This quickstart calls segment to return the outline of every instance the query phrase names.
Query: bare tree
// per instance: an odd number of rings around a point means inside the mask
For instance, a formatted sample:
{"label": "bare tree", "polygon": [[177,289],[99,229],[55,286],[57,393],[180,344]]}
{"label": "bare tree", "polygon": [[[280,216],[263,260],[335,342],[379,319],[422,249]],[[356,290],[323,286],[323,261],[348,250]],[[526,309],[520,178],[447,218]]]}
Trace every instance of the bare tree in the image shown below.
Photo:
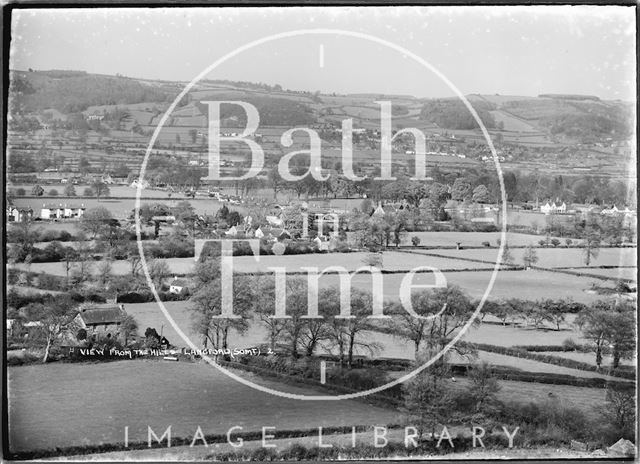
{"label": "bare tree", "polygon": [[66,331],[72,331],[78,326],[74,321],[77,311],[73,310],[68,299],[64,298],[50,300],[46,306],[39,303],[28,305],[25,309],[28,319],[40,323],[36,327],[36,333],[43,340],[45,349],[42,362],[47,363],[52,349]]}
{"label": "bare tree", "polygon": [[321,292],[319,310],[330,317],[327,329],[330,340],[338,347],[341,365],[345,365],[345,354],[347,366],[353,366],[354,349],[359,348],[368,351],[371,356],[381,349],[380,344],[361,335],[364,332],[373,328],[368,317],[370,315],[373,304],[372,297],[369,293],[356,289],[351,290],[350,312],[353,317],[348,319],[336,317],[340,314],[340,296],[337,288],[328,288]]}

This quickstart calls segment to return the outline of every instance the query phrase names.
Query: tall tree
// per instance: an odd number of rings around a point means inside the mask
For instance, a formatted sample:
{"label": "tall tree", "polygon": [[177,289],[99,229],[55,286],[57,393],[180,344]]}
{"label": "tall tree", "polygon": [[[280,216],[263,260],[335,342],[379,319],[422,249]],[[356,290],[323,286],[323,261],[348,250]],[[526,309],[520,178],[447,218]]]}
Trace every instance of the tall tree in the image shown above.
{"label": "tall tree", "polygon": [[99,202],[101,197],[108,197],[110,194],[110,190],[107,184],[99,179],[95,179],[91,184],[91,189],[93,193],[96,197]]}
{"label": "tall tree", "polygon": [[380,345],[362,333],[373,328],[369,318],[373,302],[371,294],[358,289],[351,289],[350,308],[350,313],[353,317],[348,319],[336,317],[340,314],[340,295],[337,287],[323,289],[319,299],[320,303],[319,308],[320,313],[329,316],[328,333],[330,339],[338,349],[341,366],[346,363],[350,368],[353,364],[355,349],[364,350],[372,356],[381,349]]}
{"label": "tall tree", "polygon": [[48,361],[52,348],[60,342],[61,338],[67,331],[72,332],[78,327],[74,321],[77,311],[73,309],[71,299],[63,297],[49,300],[46,305],[38,303],[28,305],[25,309],[27,319],[39,323],[36,327],[36,338],[42,340],[44,347],[43,364]]}
{"label": "tall tree", "polygon": [[536,249],[530,244],[525,248],[522,259],[524,264],[526,268],[530,268],[530,267],[538,262],[538,258]]}

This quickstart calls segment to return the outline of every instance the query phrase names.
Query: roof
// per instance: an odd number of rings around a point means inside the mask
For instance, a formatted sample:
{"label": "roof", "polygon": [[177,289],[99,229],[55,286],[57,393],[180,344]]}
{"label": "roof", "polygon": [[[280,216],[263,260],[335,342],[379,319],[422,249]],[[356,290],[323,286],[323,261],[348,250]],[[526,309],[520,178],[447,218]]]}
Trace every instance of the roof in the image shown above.
{"label": "roof", "polygon": [[43,205],[43,209],[86,209],[83,204],[82,206],[61,204],[56,205],[54,204],[50,204],[48,205]]}
{"label": "roof", "polygon": [[110,324],[122,322],[127,313],[117,305],[104,305],[93,308],[88,308],[80,311],[80,316],[86,324]]}
{"label": "roof", "polygon": [[182,287],[186,287],[188,284],[188,282],[186,280],[182,279],[175,279],[169,284],[172,286]]}

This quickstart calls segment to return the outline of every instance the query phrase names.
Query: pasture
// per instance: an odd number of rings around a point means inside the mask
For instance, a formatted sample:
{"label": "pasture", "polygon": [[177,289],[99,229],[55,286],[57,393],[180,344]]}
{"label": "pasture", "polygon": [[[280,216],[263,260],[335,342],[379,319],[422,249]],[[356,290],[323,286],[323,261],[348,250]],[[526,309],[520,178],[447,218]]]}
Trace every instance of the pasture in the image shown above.
{"label": "pasture", "polygon": [[[556,299],[569,298],[579,302],[588,303],[604,297],[585,292],[593,281],[587,278],[536,270],[522,271],[503,271],[498,271],[489,299],[496,300],[512,298],[535,300],[547,297],[552,297]],[[492,277],[492,271],[465,271],[461,272],[443,272],[448,284],[459,285],[471,298],[478,299],[482,297]],[[404,275],[400,274],[384,275],[383,293],[386,298],[397,299],[399,287]],[[352,278],[354,287],[371,290],[371,280],[369,276],[359,274]],[[414,284],[433,284],[434,280],[432,274],[417,274],[414,279]],[[322,277],[321,281],[326,285],[336,285],[338,281],[337,276],[330,275]]]}
{"label": "pasture", "polygon": [[[585,272],[591,272],[595,270],[587,267],[584,262],[584,248],[537,248],[536,252],[538,259],[536,266],[550,268],[563,268],[572,267],[581,268]],[[601,248],[597,257],[591,260],[592,266],[612,266],[633,267],[637,266],[637,248]],[[494,262],[497,256],[497,249],[469,249],[465,250],[437,250],[437,254],[449,256],[456,258],[470,258],[490,261]],[[514,259],[515,264],[522,264],[525,249],[511,249],[510,251]],[[509,245],[516,245],[509,240]]]}
{"label": "pasture", "polygon": [[[262,426],[276,426],[281,430],[304,429],[328,426],[398,423],[400,413],[352,400],[329,402],[291,400],[260,392],[239,383],[204,363],[170,362],[151,360],[137,360],[89,364],[31,365],[8,369],[9,427],[9,445],[12,452],[78,445],[123,442],[125,425],[129,427],[129,441],[147,441],[147,425],[160,436],[170,424],[172,436],[191,437],[199,425],[205,434],[225,434],[230,427],[241,426],[244,432],[260,430]],[[261,379],[260,383],[282,391],[306,395],[327,393]]]}
{"label": "pasture", "polygon": [[[526,345],[561,345],[568,337],[579,343],[587,343],[578,330],[571,325],[574,315],[568,315],[567,320],[560,331],[550,330],[538,330],[509,325],[505,326],[484,323],[476,327],[471,327],[461,338],[465,341],[503,346]],[[463,358],[456,354],[450,355],[452,361],[459,363],[474,362],[478,360],[488,362],[492,364],[516,368],[524,371],[565,374],[580,377],[603,377],[598,373],[566,368],[550,364],[495,353],[480,351],[477,358]],[[156,303],[143,303],[141,304],[126,304],[125,309],[138,320],[140,334],[148,327],[154,328],[168,338],[171,343],[177,346],[187,345],[167,320]],[[361,336],[370,341],[374,341],[380,346],[373,354],[374,358],[394,358],[415,360],[413,343],[393,335],[379,332],[365,332]],[[165,302],[165,307],[178,326],[196,347],[202,347],[201,337],[192,329],[191,314],[188,302]],[[229,335],[230,348],[243,348],[255,346],[268,342],[268,337],[265,325],[254,319],[245,333],[239,334],[234,331]],[[321,342],[317,352],[337,354],[335,347],[326,342]],[[368,350],[356,347],[354,353],[366,356],[372,355]],[[594,363],[595,359],[593,354],[584,354],[584,362]],[[610,359],[605,357],[605,364],[610,363]]]}

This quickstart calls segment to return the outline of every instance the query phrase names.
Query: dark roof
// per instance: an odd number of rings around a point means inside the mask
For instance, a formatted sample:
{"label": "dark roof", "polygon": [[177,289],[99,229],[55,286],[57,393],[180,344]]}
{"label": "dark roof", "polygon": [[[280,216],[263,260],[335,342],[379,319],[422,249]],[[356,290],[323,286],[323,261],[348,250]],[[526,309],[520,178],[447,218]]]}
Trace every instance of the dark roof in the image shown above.
{"label": "dark roof", "polygon": [[81,310],[80,315],[85,324],[111,324],[121,322],[127,314],[118,305],[106,305],[102,306]]}
{"label": "dark roof", "polygon": [[174,286],[185,287],[189,284],[188,283],[186,280],[182,279],[175,279],[169,283],[171,284],[169,285]]}

